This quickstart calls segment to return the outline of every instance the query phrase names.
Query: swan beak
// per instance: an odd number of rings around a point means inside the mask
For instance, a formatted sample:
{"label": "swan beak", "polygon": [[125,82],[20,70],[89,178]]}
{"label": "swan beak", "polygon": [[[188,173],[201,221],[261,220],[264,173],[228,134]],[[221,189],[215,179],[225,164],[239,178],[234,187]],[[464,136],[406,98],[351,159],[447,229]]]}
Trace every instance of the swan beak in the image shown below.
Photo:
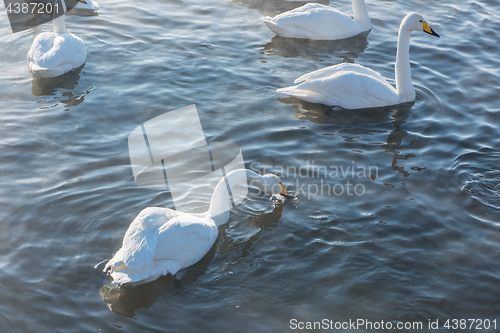
{"label": "swan beak", "polygon": [[75,0],[84,4],[86,4],[88,3],[84,0]]}
{"label": "swan beak", "polygon": [[423,27],[423,31],[431,35],[435,36],[439,38],[440,36],[429,26],[427,22],[422,22]]}
{"label": "swan beak", "polygon": [[283,183],[280,183],[281,189],[281,194],[285,196],[289,196],[288,195],[284,186]]}

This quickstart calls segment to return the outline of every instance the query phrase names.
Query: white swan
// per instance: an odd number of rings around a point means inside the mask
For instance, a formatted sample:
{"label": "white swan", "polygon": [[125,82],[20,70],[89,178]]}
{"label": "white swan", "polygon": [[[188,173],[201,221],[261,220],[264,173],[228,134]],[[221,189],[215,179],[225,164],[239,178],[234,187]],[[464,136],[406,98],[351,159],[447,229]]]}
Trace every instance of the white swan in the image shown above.
{"label": "white swan", "polygon": [[194,264],[204,257],[211,248],[218,237],[218,226],[227,223],[229,219],[230,201],[227,184],[232,186],[249,180],[266,193],[281,194],[287,196],[286,191],[278,176],[270,174],[261,176],[252,171],[244,169],[238,169],[229,173],[219,181],[214,191],[208,212],[200,214],[183,213],[171,209],[158,207],[150,207],[141,211],[137,217],[133,220],[125,234],[122,246],[106,265],[103,271],[108,272],[116,283],[122,284],[153,281],[160,276],[170,274],[174,275],[180,270]]}
{"label": "white swan", "polygon": [[78,9],[87,10],[98,11],[99,9],[99,5],[96,1],[92,0],[86,0],[86,4],[82,2],[80,2],[74,7]]}
{"label": "white swan", "polygon": [[[66,29],[65,18],[66,8],[64,0],[61,0],[63,14],[53,20],[53,24],[54,32],[50,32],[39,34],[35,39],[27,55],[28,65],[29,71],[35,76],[43,78],[50,78],[59,76],[81,66],[85,61],[87,56],[84,43],[80,38],[71,33]],[[85,4],[87,3],[83,0],[76,0]]]}
{"label": "white swan", "polygon": [[295,86],[285,87],[276,91],[287,94],[308,102],[325,104],[332,106],[339,106],[346,109],[358,109],[393,105],[415,101],[415,91],[411,79],[411,71],[409,59],[409,45],[410,35],[413,30],[423,31],[434,36],[439,37],[418,13],[410,13],[403,19],[399,31],[395,69],[396,89],[392,86],[378,73],[361,65],[353,64],[341,64],[332,66],[306,74],[296,79],[295,83],[303,82]]}
{"label": "white swan", "polygon": [[342,39],[354,36],[360,33],[371,29],[371,22],[367,12],[364,0],[352,0],[352,4],[354,19],[347,15],[331,7],[315,3],[309,3],[303,6],[280,14],[273,18],[264,16],[261,20],[277,35],[282,37],[299,38],[314,40],[335,40]]}

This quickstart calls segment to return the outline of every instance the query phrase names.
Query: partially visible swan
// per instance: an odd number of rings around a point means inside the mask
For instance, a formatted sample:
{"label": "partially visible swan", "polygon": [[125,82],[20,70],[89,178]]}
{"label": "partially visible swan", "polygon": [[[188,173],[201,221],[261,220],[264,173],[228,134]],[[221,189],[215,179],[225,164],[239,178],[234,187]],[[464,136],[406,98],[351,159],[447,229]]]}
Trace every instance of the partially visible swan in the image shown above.
{"label": "partially visible swan", "polygon": [[280,14],[273,18],[264,16],[261,20],[277,35],[282,37],[301,38],[313,40],[335,40],[342,39],[354,36],[360,33],[371,29],[371,22],[367,12],[364,0],[352,0],[352,6],[354,19],[347,15],[331,7],[315,3],[309,3],[303,6]]}
{"label": "partially visible swan", "polygon": [[[87,56],[84,43],[80,38],[71,33],[66,29],[65,18],[67,10],[64,0],[61,0],[62,8],[65,13],[54,19],[53,24],[54,32],[48,32],[40,34],[36,37],[27,55],[28,65],[29,71],[35,76],[43,78],[50,78],[59,76],[81,66],[85,61]],[[76,0],[79,2],[86,4],[85,0]]]}
{"label": "partially visible swan", "polygon": [[99,5],[96,1],[92,0],[86,0],[86,4],[82,2],[79,2],[75,7],[75,8],[79,9],[96,11],[99,10]]}
{"label": "partially visible swan", "polygon": [[220,180],[214,191],[208,212],[200,214],[185,213],[162,207],[152,207],[146,208],[133,220],[125,234],[122,246],[106,265],[104,271],[111,275],[114,281],[119,284],[130,283],[142,283],[155,280],[160,276],[170,274],[174,275],[180,270],[194,264],[204,257],[214,244],[218,236],[218,226],[227,223],[229,219],[230,199],[227,187],[239,184],[248,180],[254,184],[267,194],[281,194],[287,196],[285,188],[277,176],[270,174],[261,176],[252,171],[244,169],[238,169],[229,173]]}
{"label": "partially visible swan", "polygon": [[378,73],[364,66],[346,63],[332,66],[306,74],[295,80],[298,85],[277,89],[278,92],[287,94],[308,102],[325,104],[332,106],[339,106],[346,109],[358,109],[393,105],[415,101],[415,91],[411,79],[411,71],[409,57],[409,45],[410,35],[413,30],[423,31],[434,36],[439,37],[419,14],[415,13],[410,13],[403,19],[399,30],[395,71],[396,89],[392,86]]}

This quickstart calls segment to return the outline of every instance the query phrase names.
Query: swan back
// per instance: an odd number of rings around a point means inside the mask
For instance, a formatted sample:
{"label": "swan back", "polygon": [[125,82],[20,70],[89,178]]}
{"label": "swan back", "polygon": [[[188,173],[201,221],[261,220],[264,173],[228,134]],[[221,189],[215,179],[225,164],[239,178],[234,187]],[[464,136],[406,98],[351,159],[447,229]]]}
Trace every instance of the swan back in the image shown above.
{"label": "swan back", "polygon": [[40,34],[36,37],[27,55],[28,65],[29,70],[35,75],[39,77],[46,78],[55,77],[66,73],[73,69],[77,68],[84,64],[87,55],[84,43],[80,38],[70,33],[59,34],[52,32]]}
{"label": "swan back", "polygon": [[371,28],[371,24],[363,0],[353,0],[353,9],[355,9],[355,19],[331,7],[315,3],[309,3],[303,6],[280,14],[273,18],[269,17],[260,18],[273,32],[282,37],[299,38],[303,38],[313,40],[333,40],[351,37]]}
{"label": "swan back", "polygon": [[294,83],[299,83],[303,81],[310,80],[325,78],[337,74],[344,72],[354,72],[374,77],[376,79],[381,81],[386,84],[390,86],[381,75],[377,72],[369,68],[362,66],[358,64],[347,63],[339,64],[320,69],[304,75],[295,80]]}
{"label": "swan back", "polygon": [[339,106],[346,109],[359,109],[373,107],[380,107],[388,105],[401,103],[400,99],[395,89],[384,80],[382,81],[376,77],[359,72],[338,72],[330,76],[312,80],[308,80],[298,85],[279,89],[278,92],[287,94],[312,103],[317,103],[334,106]]}
{"label": "swan back", "polygon": [[85,10],[99,11],[99,5],[96,1],[92,0],[86,0],[87,3],[86,4],[79,2],[77,4],[75,8]]}
{"label": "swan back", "polygon": [[346,63],[332,66],[309,73],[298,78],[295,83],[303,82],[298,85],[279,89],[278,92],[287,94],[309,102],[342,107],[348,109],[358,109],[372,107],[377,107],[401,103],[400,99],[395,90],[380,74],[366,67],[356,64],[350,64]]}
{"label": "swan back", "polygon": [[167,208],[155,207],[149,207],[140,212],[130,225],[124,237],[122,246],[108,263],[104,269],[106,271],[110,270],[110,274],[117,283],[145,282],[170,273],[174,275],[181,269],[197,262],[210,250],[218,236],[218,230],[213,220],[197,216],[193,214],[181,213]]}
{"label": "swan back", "polygon": [[43,78],[50,78],[59,76],[83,65],[86,59],[87,55],[84,43],[80,38],[69,32],[66,28],[65,18],[66,6],[63,0],[61,2],[64,13],[53,20],[53,24],[54,32],[50,32],[39,34],[35,39],[27,55],[28,67],[29,71],[36,76]]}

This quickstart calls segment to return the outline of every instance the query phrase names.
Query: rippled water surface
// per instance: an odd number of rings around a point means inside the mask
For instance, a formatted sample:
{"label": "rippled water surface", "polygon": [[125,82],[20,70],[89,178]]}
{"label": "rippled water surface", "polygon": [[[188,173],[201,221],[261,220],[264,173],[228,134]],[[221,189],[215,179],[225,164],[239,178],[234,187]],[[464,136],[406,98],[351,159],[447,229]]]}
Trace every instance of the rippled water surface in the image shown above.
{"label": "rippled water surface", "polygon": [[[278,38],[258,19],[305,4],[280,0],[164,0],[124,1],[101,1],[99,14],[74,11],[67,18],[68,28],[85,41],[89,58],[82,69],[53,80],[33,80],[27,69],[26,55],[36,34],[51,30],[50,23],[13,35],[3,8],[0,12],[0,312],[0,332],[290,332],[290,320],[343,322],[360,319],[376,322],[421,322],[426,331],[429,320],[444,324],[447,319],[496,319],[500,328],[500,111],[498,102],[500,94],[500,3],[496,1],[365,0],[374,26],[370,32],[342,41],[307,41]],[[127,137],[136,127],[162,113],[196,103],[207,140],[231,142],[240,146],[247,168],[279,174],[289,190],[298,193],[296,200],[277,204],[253,191],[249,198],[232,211],[229,223],[219,228],[219,237],[211,251],[178,282],[169,276],[141,286],[118,288],[102,274],[102,264],[119,248],[128,225],[141,209],[150,206],[173,207],[169,192],[143,189],[136,186],[129,160]],[[422,13],[441,38],[413,32],[410,55],[413,79],[417,94],[416,103],[372,110],[346,111],[276,95],[275,89],[287,86],[304,73],[342,62],[352,62],[368,66],[393,81],[398,24],[409,11]],[[350,0],[329,3],[344,12],[351,13]]]}

